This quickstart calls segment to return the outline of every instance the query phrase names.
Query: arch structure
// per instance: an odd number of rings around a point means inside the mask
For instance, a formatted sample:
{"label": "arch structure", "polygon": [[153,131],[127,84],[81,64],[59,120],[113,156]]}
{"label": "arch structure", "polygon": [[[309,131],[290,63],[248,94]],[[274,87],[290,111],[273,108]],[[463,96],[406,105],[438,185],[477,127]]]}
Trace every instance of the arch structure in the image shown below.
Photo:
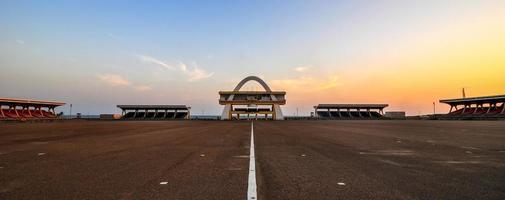
{"label": "arch structure", "polygon": [[[272,91],[265,81],[256,76],[248,76],[239,82],[233,91],[219,91],[220,97],[219,101],[220,105],[225,105],[221,117],[222,120],[240,119],[243,115],[247,116],[247,119],[251,119],[251,114],[256,119],[261,119],[284,120],[283,114],[280,106],[286,103],[284,91]],[[264,91],[239,91],[248,81],[255,81],[263,87]]]}

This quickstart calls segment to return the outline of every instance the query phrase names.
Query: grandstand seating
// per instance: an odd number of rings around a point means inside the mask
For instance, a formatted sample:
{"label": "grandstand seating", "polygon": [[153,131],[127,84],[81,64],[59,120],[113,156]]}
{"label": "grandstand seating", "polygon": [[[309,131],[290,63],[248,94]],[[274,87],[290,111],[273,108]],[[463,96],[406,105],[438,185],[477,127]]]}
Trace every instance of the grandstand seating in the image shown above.
{"label": "grandstand seating", "polygon": [[343,111],[329,111],[331,112],[325,111],[318,111],[316,115],[320,118],[339,119],[375,119],[380,118],[383,116],[381,114],[375,111],[365,112],[367,111],[359,111],[361,112],[355,111],[349,111],[351,112]]}
{"label": "grandstand seating", "polygon": [[21,121],[30,120],[56,119],[59,117],[54,113],[54,108],[65,104],[64,103],[58,102],[41,101],[37,100],[16,99],[4,98],[0,98],[0,108],[2,112],[0,112],[0,120],[17,120]]}
{"label": "grandstand seating", "polygon": [[133,120],[158,120],[179,119],[186,119],[189,113],[187,112],[178,112],[176,113],[172,111],[173,112],[161,112],[161,111],[157,113],[155,111],[152,111],[148,112],[137,112],[137,115],[135,115],[135,112],[128,112],[122,116],[122,119]]}
{"label": "grandstand seating", "polygon": [[122,115],[121,119],[126,120],[163,120],[184,119],[189,119],[189,114],[190,116],[189,110],[190,108],[184,105],[118,105],[117,107],[122,110]]}
{"label": "grandstand seating", "polygon": [[445,103],[451,106],[451,110],[457,109],[449,113],[440,117],[442,119],[505,119],[505,113],[503,113],[503,109],[505,105],[505,95],[497,95],[493,96],[472,97],[466,98],[452,99],[440,100],[441,103]]}
{"label": "grandstand seating", "polygon": [[322,119],[379,119],[384,118],[382,114],[384,108],[388,106],[387,104],[318,104],[320,105],[314,106],[315,110],[316,117]]}

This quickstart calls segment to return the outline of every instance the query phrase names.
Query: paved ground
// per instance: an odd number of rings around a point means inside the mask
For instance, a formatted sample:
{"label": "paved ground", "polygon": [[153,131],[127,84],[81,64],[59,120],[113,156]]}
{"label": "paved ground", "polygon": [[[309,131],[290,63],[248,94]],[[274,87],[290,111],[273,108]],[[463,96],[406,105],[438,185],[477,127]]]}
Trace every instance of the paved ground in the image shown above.
{"label": "paved ground", "polygon": [[[282,121],[278,122],[254,122],[256,165],[259,199],[505,199],[505,122],[459,121]],[[250,122],[188,121],[156,122],[105,122],[77,121],[73,122],[39,123],[0,123],[0,199],[246,199],[249,159]]]}

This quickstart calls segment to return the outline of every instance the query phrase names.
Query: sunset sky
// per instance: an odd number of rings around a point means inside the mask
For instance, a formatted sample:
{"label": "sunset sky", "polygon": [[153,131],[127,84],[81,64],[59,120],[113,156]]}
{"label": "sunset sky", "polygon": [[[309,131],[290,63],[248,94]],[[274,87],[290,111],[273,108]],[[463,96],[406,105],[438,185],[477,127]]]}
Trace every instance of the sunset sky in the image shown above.
{"label": "sunset sky", "polygon": [[[218,102],[218,90],[232,90],[239,81],[249,75],[255,75],[264,79],[272,89],[286,91],[287,105],[283,107],[284,115],[292,115],[298,107],[301,115],[307,115],[319,103],[386,103],[390,105],[386,110],[405,111],[410,115],[432,113],[432,102],[437,102],[437,113],[448,112],[448,107],[438,103],[439,99],[461,97],[461,89],[465,87],[467,96],[476,96],[505,94],[505,1],[428,0],[424,1],[293,1],[141,1],[56,1],[12,1],[2,0],[0,6],[0,97],[55,100],[73,104],[73,111],[85,114],[119,113],[116,104],[186,104],[192,106],[192,114],[220,114],[222,109]],[[242,88],[246,90],[260,90],[259,84],[251,83]],[[59,110],[68,112],[68,104]]]}

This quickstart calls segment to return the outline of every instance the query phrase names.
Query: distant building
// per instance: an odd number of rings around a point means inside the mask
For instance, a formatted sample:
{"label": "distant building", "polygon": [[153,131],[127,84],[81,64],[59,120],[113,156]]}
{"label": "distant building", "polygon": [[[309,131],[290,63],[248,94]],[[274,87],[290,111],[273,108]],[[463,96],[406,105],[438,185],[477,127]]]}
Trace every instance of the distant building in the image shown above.
{"label": "distant building", "polygon": [[315,117],[322,119],[378,119],[382,118],[384,113],[383,109],[389,105],[387,104],[321,104],[314,106],[315,112]]}
{"label": "distant building", "polygon": [[190,107],[183,105],[118,105],[116,106],[122,110],[122,115],[121,119],[128,120],[164,120],[185,119],[190,119]]}
{"label": "distant building", "polygon": [[466,98],[450,99],[440,100],[441,103],[447,103],[450,107],[449,113],[441,117],[443,118],[450,119],[491,119],[496,118],[505,119],[505,95],[497,95],[493,96],[489,96],[473,97]]}
{"label": "distant building", "polygon": [[389,112],[385,112],[384,117],[390,118],[393,119],[405,119],[406,117],[406,113],[403,111],[387,111]]}

